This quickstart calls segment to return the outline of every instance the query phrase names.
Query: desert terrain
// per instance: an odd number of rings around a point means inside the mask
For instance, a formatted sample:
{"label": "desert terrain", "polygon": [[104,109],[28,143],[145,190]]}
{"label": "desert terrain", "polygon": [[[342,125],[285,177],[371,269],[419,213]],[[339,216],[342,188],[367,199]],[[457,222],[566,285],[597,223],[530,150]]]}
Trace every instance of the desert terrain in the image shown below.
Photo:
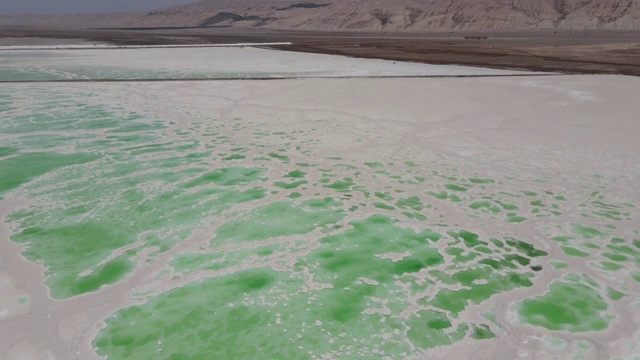
{"label": "desert terrain", "polygon": [[621,30],[636,29],[640,28],[640,4],[634,0],[515,0],[509,1],[491,0],[352,0],[316,1],[265,0],[206,0],[145,13],[89,14],[0,17],[0,25],[63,27],[227,27],[343,32],[356,31],[420,32],[447,31],[481,31],[490,32],[516,30],[549,29],[593,30],[598,29]]}

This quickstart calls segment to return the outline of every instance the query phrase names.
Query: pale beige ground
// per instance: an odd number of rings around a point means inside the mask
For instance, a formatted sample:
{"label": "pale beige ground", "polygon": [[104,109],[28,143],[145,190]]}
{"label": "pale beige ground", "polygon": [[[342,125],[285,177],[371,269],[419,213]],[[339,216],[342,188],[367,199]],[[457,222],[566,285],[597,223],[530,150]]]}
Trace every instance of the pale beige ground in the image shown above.
{"label": "pale beige ground", "polygon": [[[480,161],[492,164],[491,172],[513,172],[551,178],[561,186],[598,173],[613,181],[605,188],[609,198],[640,205],[640,142],[639,101],[640,79],[621,76],[552,76],[541,78],[425,79],[312,79],[305,80],[100,84],[102,101],[115,101],[119,93],[129,95],[116,101],[128,109],[154,113],[162,118],[175,120],[178,125],[192,122],[186,111],[222,118],[244,117],[266,122],[270,128],[296,127],[303,128],[318,127],[320,143],[314,148],[318,156],[381,157],[440,153],[455,166],[472,169]],[[0,230],[0,290],[0,307],[21,293],[31,297],[31,308],[21,313],[8,308],[0,324],[0,354],[6,354],[7,359],[30,359],[87,360],[95,358],[89,345],[105,318],[119,308],[131,303],[132,290],[165,290],[165,281],[155,276],[170,258],[160,258],[152,265],[142,266],[125,281],[97,292],[62,301],[52,301],[42,283],[42,268],[21,258],[18,247],[7,239],[9,230],[4,222]],[[558,273],[549,272],[532,288],[518,290],[494,297],[473,311],[497,307],[498,320],[509,327],[494,342],[462,342],[443,350],[435,349],[428,353],[429,358],[438,358],[549,359],[541,344],[550,331],[534,327],[512,326],[514,320],[507,304],[523,298],[541,294]],[[580,338],[595,344],[591,359],[627,354],[638,338],[639,312],[630,305],[639,299],[634,294],[612,306],[617,318],[605,332],[581,334]],[[444,222],[465,223],[485,237],[503,230],[483,220],[469,218],[443,206]],[[571,262],[573,270],[589,272],[590,268],[580,259],[568,257],[548,245],[550,256]],[[0,202],[0,220],[13,210],[27,205],[19,199],[10,197]],[[518,229],[523,237],[539,238],[546,219]],[[49,89],[95,91],[94,84],[48,84]],[[365,129],[380,138],[361,144],[349,141]],[[194,248],[203,239],[198,235],[178,248]],[[621,224],[620,232],[633,230],[633,224]],[[578,339],[574,334],[560,334],[567,340]],[[150,101],[155,96],[162,99],[161,103]]]}

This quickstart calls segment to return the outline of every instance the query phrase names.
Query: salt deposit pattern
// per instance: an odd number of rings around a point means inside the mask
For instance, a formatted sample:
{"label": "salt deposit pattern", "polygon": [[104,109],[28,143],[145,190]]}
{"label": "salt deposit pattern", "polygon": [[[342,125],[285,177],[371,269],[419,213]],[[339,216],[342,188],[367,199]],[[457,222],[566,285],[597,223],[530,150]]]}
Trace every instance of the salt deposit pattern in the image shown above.
{"label": "salt deposit pattern", "polygon": [[[0,86],[0,199],[10,245],[34,267],[40,266],[50,299],[36,299],[15,280],[1,302],[0,330],[54,320],[29,320],[28,314],[46,310],[47,303],[69,312],[68,335],[52,340],[69,349],[85,346],[110,359],[397,358],[441,357],[478,351],[529,358],[631,358],[640,352],[638,329],[640,280],[639,158],[635,155],[639,125],[623,111],[610,130],[594,127],[604,116],[588,106],[603,106],[597,78],[560,76],[541,79],[331,79],[267,81],[220,81],[208,83],[22,84]],[[621,91],[639,86],[636,79],[614,77],[608,86]],[[78,306],[77,315],[64,303],[110,299],[98,308]],[[0,270],[13,279],[22,276],[0,259]],[[614,91],[610,94],[635,112],[639,107]],[[562,115],[578,108],[590,114],[569,119]]]}

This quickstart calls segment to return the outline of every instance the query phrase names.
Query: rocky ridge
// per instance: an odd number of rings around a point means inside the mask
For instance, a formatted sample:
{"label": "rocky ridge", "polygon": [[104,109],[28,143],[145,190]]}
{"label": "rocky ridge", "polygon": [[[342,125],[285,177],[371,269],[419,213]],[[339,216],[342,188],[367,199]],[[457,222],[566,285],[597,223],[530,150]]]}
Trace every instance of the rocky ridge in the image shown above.
{"label": "rocky ridge", "polygon": [[278,0],[239,0],[206,0],[196,3],[145,13],[0,17],[0,25],[36,25],[56,27],[228,27],[336,31],[399,31],[403,32],[440,31],[498,31],[544,29],[616,29],[620,30],[640,29],[640,0],[347,0],[311,0],[307,2]]}

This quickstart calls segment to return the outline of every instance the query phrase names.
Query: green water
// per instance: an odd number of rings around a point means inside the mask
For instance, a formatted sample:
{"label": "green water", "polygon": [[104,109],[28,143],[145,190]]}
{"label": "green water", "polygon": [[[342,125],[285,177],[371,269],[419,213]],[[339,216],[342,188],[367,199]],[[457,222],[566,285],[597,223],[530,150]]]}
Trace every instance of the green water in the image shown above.
{"label": "green water", "polygon": [[241,220],[230,221],[219,227],[216,232],[216,236],[211,241],[216,245],[231,242],[235,243],[249,241],[258,241],[280,236],[288,236],[306,234],[317,228],[325,227],[335,223],[343,217],[341,210],[333,208],[336,204],[330,203],[326,206],[304,206],[313,204],[311,200],[298,207],[287,201],[281,202],[273,202],[269,204],[255,209],[250,212]]}
{"label": "green water", "polygon": [[576,279],[568,276],[562,281],[554,281],[549,287],[548,293],[542,296],[526,300],[517,305],[519,315],[523,321],[535,326],[540,326],[552,330],[563,330],[573,332],[597,331],[607,328],[610,320],[604,314],[608,307],[607,303],[600,294],[600,290],[582,279]]}
{"label": "green water", "polygon": [[[186,358],[198,358],[254,355],[261,358],[302,357],[317,357],[330,353],[348,356],[368,357],[378,352],[390,354],[406,353],[411,349],[396,332],[404,322],[394,318],[408,305],[396,282],[400,279],[410,279],[415,273],[444,267],[444,258],[434,245],[442,240],[441,235],[429,230],[418,232],[400,227],[389,217],[375,215],[363,220],[349,223],[348,229],[320,239],[320,247],[296,259],[291,275],[265,270],[242,272],[189,285],[154,298],[146,304],[122,310],[109,319],[107,329],[100,333],[95,343],[101,353],[124,357],[128,354],[161,352],[167,356],[182,356]],[[412,329],[407,335],[415,347],[428,348],[449,344],[467,337],[481,340],[495,337],[487,324],[460,325],[452,334],[449,312],[454,318],[462,306],[449,300],[443,305],[440,295],[432,304],[443,308],[443,312],[421,312],[407,320]],[[493,282],[482,289],[469,294],[456,294],[455,298],[467,298],[478,303],[490,297],[493,293],[520,286],[529,286],[528,281],[513,274],[506,277],[497,276],[487,269],[479,268],[474,271],[461,271],[446,280],[469,285],[479,271],[485,274],[481,277]],[[290,236],[309,230],[293,231],[288,228],[271,227],[258,237],[249,226],[237,226],[231,231],[219,231],[214,242],[257,240],[267,237]],[[301,269],[309,270],[316,282],[332,285],[327,290],[306,290],[299,276]],[[367,309],[374,309],[380,305],[370,300],[375,297],[394,301],[389,309],[395,316],[367,314]],[[225,255],[204,257],[174,263],[183,271],[191,264],[201,266]],[[413,254],[396,262],[379,257],[386,253],[408,250]],[[330,209],[341,204],[325,200],[313,200],[314,204],[306,203],[307,207]],[[296,224],[316,224],[319,220],[307,217],[294,219]],[[263,218],[269,211],[258,208],[253,216]],[[212,331],[205,331],[210,324],[221,324]],[[462,231],[463,237],[474,237]],[[382,343],[377,340],[383,337],[388,340]],[[285,209],[291,205],[277,205]],[[188,344],[181,339],[192,339]],[[285,299],[277,294],[287,294]],[[342,338],[341,333],[350,334]]]}
{"label": "green water", "polygon": [[[640,288],[640,236],[632,231],[635,207],[585,185],[566,188],[564,181],[530,181],[490,171],[490,167],[462,166],[446,155],[421,153],[412,148],[392,156],[372,151],[318,156],[332,150],[333,128],[264,122],[250,117],[214,118],[205,110],[192,109],[172,119],[168,110],[157,114],[107,102],[88,91],[28,87],[21,93],[0,92],[0,134],[5,140],[0,148],[0,199],[18,195],[29,201],[10,212],[11,240],[20,245],[23,256],[46,267],[46,284],[53,298],[61,301],[88,293],[107,291],[139,270],[158,264],[150,278],[165,276],[162,293],[148,292],[138,304],[112,313],[92,344],[100,355],[113,359],[140,358],[193,359],[228,358],[404,358],[461,341],[490,343],[513,327],[545,329],[555,339],[565,332],[588,333],[611,328],[615,309]],[[500,311],[514,311],[517,323],[501,322],[493,302],[499,294],[523,294],[513,303],[501,304]],[[561,340],[548,340],[551,347],[560,349]],[[359,136],[370,136],[365,128]]]}
{"label": "green water", "polygon": [[227,277],[212,279],[171,291],[149,302],[142,307],[135,307],[124,309],[107,321],[107,329],[97,336],[95,343],[99,354],[120,359],[139,356],[141,354],[169,359],[247,358],[258,356],[265,358],[284,358],[299,357],[303,352],[291,344],[293,334],[283,334],[283,328],[275,323],[276,314],[270,311],[271,307],[264,304],[244,304],[243,300],[248,296],[252,297],[268,295],[268,290],[285,279],[280,275],[268,270],[252,270],[231,275]]}
{"label": "green water", "polygon": [[20,154],[6,159],[0,159],[0,173],[4,175],[0,179],[0,195],[47,173],[71,165],[85,163],[96,159],[96,156],[81,153],[72,155],[53,153],[32,152]]}

